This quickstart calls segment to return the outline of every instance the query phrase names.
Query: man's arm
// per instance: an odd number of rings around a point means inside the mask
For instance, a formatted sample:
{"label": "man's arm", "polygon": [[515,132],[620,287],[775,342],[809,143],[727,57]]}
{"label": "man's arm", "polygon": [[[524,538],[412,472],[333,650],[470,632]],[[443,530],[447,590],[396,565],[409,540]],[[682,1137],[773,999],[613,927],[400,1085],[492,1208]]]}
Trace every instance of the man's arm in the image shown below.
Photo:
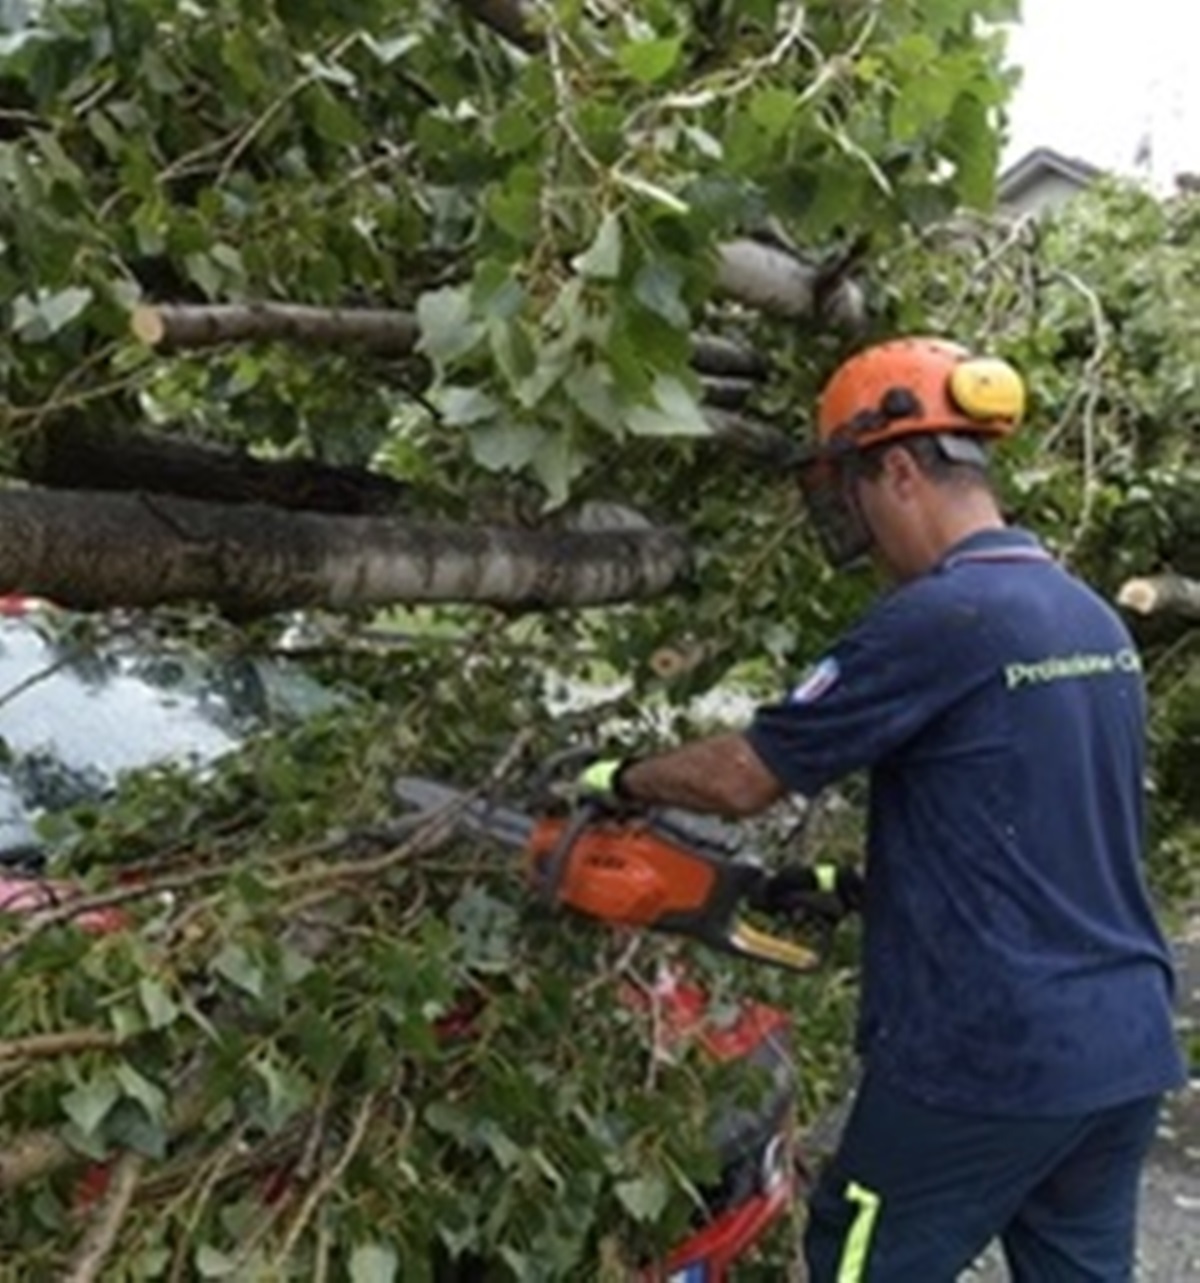
{"label": "man's arm", "polygon": [[753,815],[765,809],[784,795],[785,790],[741,733],[726,733],[698,740],[658,755],[633,761],[622,770],[620,782],[621,792],[632,800],[736,817]]}

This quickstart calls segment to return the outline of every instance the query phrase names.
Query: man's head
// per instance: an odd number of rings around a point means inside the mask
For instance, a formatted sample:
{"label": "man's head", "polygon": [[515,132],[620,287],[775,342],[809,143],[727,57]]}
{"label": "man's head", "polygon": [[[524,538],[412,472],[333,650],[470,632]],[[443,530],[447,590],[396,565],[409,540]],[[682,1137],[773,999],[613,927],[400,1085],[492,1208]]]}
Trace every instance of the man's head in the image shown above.
{"label": "man's head", "polygon": [[1003,524],[987,476],[986,443],[1013,432],[1024,410],[1024,389],[1018,373],[1003,361],[972,356],[966,349],[941,339],[920,337],[895,340],[866,349],[843,363],[825,386],[818,408],[817,440],[800,469],[800,480],[817,530],[833,565],[844,566],[870,551],[892,577],[903,579],[926,570],[952,542],[976,529]]}

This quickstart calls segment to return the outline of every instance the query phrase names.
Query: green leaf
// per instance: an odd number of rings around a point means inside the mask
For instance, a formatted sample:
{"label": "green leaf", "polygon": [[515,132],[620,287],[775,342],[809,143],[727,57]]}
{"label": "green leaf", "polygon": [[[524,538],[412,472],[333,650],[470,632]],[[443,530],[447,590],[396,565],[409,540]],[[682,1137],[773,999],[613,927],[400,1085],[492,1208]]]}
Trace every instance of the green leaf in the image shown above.
{"label": "green leaf", "polygon": [[71,287],[55,292],[40,290],[35,296],[19,295],[13,299],[13,331],[27,342],[40,342],[54,335],[82,314],[93,299],[93,291],[88,288]]}
{"label": "green leaf", "polygon": [[185,255],[184,266],[188,277],[209,298],[217,297],[221,293],[225,275],[219,264],[207,253],[198,252]]}
{"label": "green leaf", "polygon": [[115,1076],[125,1096],[137,1102],[155,1123],[161,1124],[165,1118],[167,1101],[165,1093],[157,1086],[126,1061],[120,1061],[116,1067]]}
{"label": "green leaf", "polygon": [[494,359],[501,375],[511,388],[516,389],[531,377],[537,365],[537,353],[526,326],[519,318],[507,322],[494,320],[489,323],[490,348]]}
{"label": "green leaf", "polygon": [[151,1029],[159,1029],[168,1026],[176,1019],[179,1009],[163,985],[157,981],[144,976],[138,983],[138,995]]}
{"label": "green leaf", "polygon": [[538,170],[529,165],[521,165],[510,170],[504,183],[495,183],[486,191],[485,208],[493,223],[509,237],[521,244],[531,243],[537,238],[539,231],[542,177]]}
{"label": "green leaf", "polygon": [[307,111],[316,132],[330,143],[340,147],[353,147],[362,143],[367,135],[357,116],[323,85],[313,85],[306,97]]}
{"label": "green leaf", "polygon": [[639,270],[634,285],[635,296],[642,305],[678,329],[688,329],[691,323],[691,315],[682,298],[683,277],[676,269],[660,260],[646,262]]}
{"label": "green leaf", "polygon": [[681,380],[672,376],[657,376],[652,387],[653,405],[636,406],[626,414],[626,425],[632,434],[642,436],[675,437],[694,437],[711,435],[711,431],[703,416],[698,402]]}
{"label": "green leaf", "polygon": [[613,280],[619,275],[622,251],[622,237],[619,217],[611,211],[603,219],[596,236],[590,247],[572,260],[572,268],[582,276],[598,280]]}
{"label": "green leaf", "polygon": [[642,1223],[652,1223],[661,1215],[666,1206],[669,1192],[666,1182],[658,1176],[647,1176],[617,1183],[615,1190],[618,1199],[633,1218]]}
{"label": "green leaf", "polygon": [[548,501],[551,506],[560,506],[569,496],[571,483],[581,475],[586,468],[588,460],[587,453],[576,447],[569,432],[563,427],[556,431],[546,433],[533,459],[533,470],[547,493]]}
{"label": "green leaf", "polygon": [[355,1247],[350,1260],[350,1273],[351,1283],[391,1283],[397,1277],[398,1261],[396,1251],[388,1244],[370,1243]]}
{"label": "green leaf", "polygon": [[66,1115],[87,1138],[93,1136],[122,1094],[116,1080],[110,1074],[105,1074],[75,1088],[61,1099],[60,1105]]}
{"label": "green leaf", "polygon": [[445,423],[452,426],[464,426],[495,418],[501,408],[496,399],[478,388],[470,387],[448,386],[440,390],[432,400],[439,409]]}
{"label": "green leaf", "polygon": [[285,1068],[268,1057],[255,1061],[254,1070],[267,1089],[267,1107],[265,1124],[269,1133],[276,1133],[293,1117],[309,1103],[311,1095],[307,1082],[298,1074]]}
{"label": "green leaf", "polygon": [[236,944],[227,944],[212,962],[212,969],[236,987],[256,998],[262,996],[265,987],[263,970],[245,948]]}
{"label": "green leaf", "polygon": [[493,143],[501,155],[513,154],[524,150],[532,144],[546,127],[546,122],[531,112],[525,100],[518,100],[496,118],[492,132]]}
{"label": "green leaf", "polygon": [[439,365],[445,365],[467,354],[483,337],[486,328],[473,315],[469,288],[464,287],[447,287],[422,294],[417,305],[417,317],[421,333],[418,349]]}
{"label": "green leaf", "polygon": [[592,364],[581,368],[573,369],[563,381],[563,388],[570,401],[591,421],[611,434],[622,427],[622,418],[616,397],[613,377],[608,367],[597,364]]}
{"label": "green leaf", "polygon": [[105,1138],[111,1145],[121,1149],[130,1149],[158,1161],[165,1157],[168,1140],[165,1120],[151,1117],[140,1103],[128,1097],[121,1100],[105,1119],[103,1130]]}
{"label": "green leaf", "polygon": [[483,1144],[503,1170],[510,1171],[520,1163],[524,1152],[523,1148],[511,1139],[493,1119],[485,1119],[474,1129],[474,1138]]}
{"label": "green leaf", "polygon": [[422,38],[419,34],[411,33],[384,40],[378,40],[363,30],[358,36],[361,41],[383,65],[388,66],[421,44]]}
{"label": "green leaf", "polygon": [[644,83],[652,83],[666,77],[677,64],[683,44],[682,35],[631,42],[621,47],[617,55],[618,64],[634,78]]}
{"label": "green leaf", "polygon": [[238,1267],[238,1262],[236,1258],[225,1254],[208,1244],[202,1244],[197,1250],[195,1256],[196,1268],[202,1278],[208,1279],[225,1278],[231,1276]]}
{"label": "green leaf", "polygon": [[472,456],[479,465],[493,472],[516,471],[530,464],[543,440],[543,429],[527,424],[504,423],[486,427],[475,427],[469,432],[468,441]]}
{"label": "green leaf", "polygon": [[772,137],[779,137],[789,128],[797,111],[798,103],[797,95],[793,91],[774,86],[770,86],[761,90],[749,101],[749,112],[751,119]]}

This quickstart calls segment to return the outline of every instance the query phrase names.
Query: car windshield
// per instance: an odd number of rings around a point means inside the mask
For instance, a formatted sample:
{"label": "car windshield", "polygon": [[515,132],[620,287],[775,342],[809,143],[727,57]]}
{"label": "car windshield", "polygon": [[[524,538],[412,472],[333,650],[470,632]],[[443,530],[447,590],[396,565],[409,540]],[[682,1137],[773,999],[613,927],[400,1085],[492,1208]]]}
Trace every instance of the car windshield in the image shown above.
{"label": "car windshield", "polygon": [[127,633],[83,640],[62,624],[71,617],[55,612],[39,618],[33,614],[0,619],[0,857],[37,848],[34,824],[38,815],[96,797],[112,788],[123,771],[163,763],[201,766],[237,746],[249,734],[275,722],[310,715],[336,702],[337,697],[287,661],[183,650]]}

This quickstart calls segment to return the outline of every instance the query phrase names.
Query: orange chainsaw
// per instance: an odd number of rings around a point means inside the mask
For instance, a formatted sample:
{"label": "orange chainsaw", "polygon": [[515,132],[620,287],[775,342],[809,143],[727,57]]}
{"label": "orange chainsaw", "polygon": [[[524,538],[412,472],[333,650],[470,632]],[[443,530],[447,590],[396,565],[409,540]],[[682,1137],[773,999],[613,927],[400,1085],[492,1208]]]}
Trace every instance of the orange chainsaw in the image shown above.
{"label": "orange chainsaw", "polygon": [[[638,811],[587,797],[567,815],[534,816],[440,782],[411,776],[395,780],[394,796],[423,816],[455,809],[461,827],[522,851],[533,886],[547,904],[566,907],[609,924],[643,928],[689,937],[722,952],[800,972],[811,971],[821,964],[830,929],[857,905],[858,874],[831,864],[788,867],[786,910],[766,891],[776,880],[757,857],[736,853],[730,845],[661,813]],[[747,921],[746,909],[785,916],[792,925],[803,924],[810,938],[790,939],[768,933]]]}

